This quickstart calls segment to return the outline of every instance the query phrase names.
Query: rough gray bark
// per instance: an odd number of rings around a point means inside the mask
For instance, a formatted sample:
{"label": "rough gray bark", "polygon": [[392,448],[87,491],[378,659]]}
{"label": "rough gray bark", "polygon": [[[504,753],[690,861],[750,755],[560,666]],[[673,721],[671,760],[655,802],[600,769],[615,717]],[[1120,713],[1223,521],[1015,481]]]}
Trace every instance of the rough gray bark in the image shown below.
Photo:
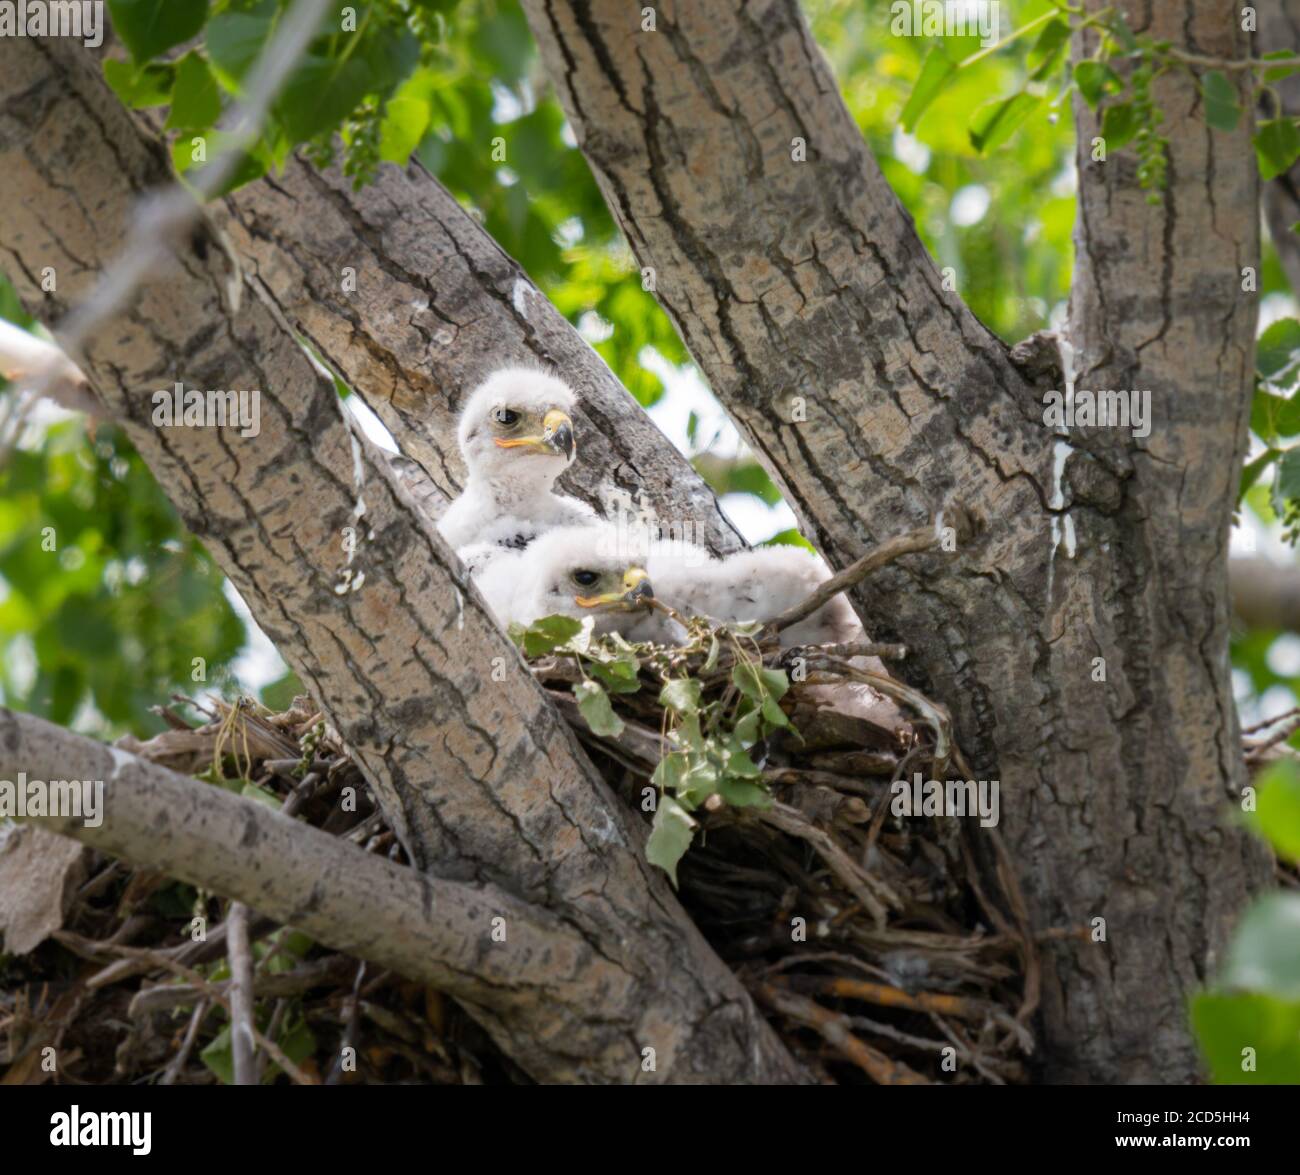
{"label": "rough gray bark", "polygon": [[[416,863],[441,877],[498,887],[564,920],[618,973],[590,971],[587,997],[592,1033],[572,1056],[554,1039],[534,1075],[545,1080],[799,1080],[801,1074],[728,969],[717,959],[677,903],[664,878],[644,862],[643,829],[612,796],[466,580],[459,564],[368,444],[356,442],[331,386],[317,376],[273,303],[246,293],[237,313],[227,300],[228,263],[211,229],[201,225],[131,308],[85,347],[85,369],[193,532],[199,535],[351,749]],[[0,91],[0,256],[32,312],[55,324],[88,290],[120,244],[145,192],[169,181],[166,150],[139,129],[110,93],[79,45],[28,39],[5,42]],[[187,388],[260,389],[261,435],[244,439],[228,428],[154,428],[150,395],[180,380]],[[526,1025],[484,1021],[510,1054],[537,1056],[537,1041],[558,1029],[542,1007]],[[46,265],[58,272],[58,292],[42,293],[37,276]],[[656,1048],[657,1071],[643,1073],[641,1049]],[[343,543],[348,527],[356,532],[355,556]]]}
{"label": "rough gray bark", "polygon": [[[1248,889],[1268,877],[1261,852],[1222,819],[1243,778],[1227,651],[1226,533],[1246,436],[1255,300],[1241,293],[1241,267],[1258,263],[1256,174],[1248,124],[1229,135],[1206,128],[1191,79],[1170,73],[1155,88],[1170,138],[1169,189],[1161,208],[1147,206],[1127,150],[1098,165],[1088,155],[1096,120],[1079,109],[1080,216],[1072,324],[1081,389],[1152,389],[1156,426],[1146,442],[1105,427],[1072,431],[1064,450],[1044,420],[1043,390],[1061,387],[1059,371],[1029,349],[1012,354],[948,291],[851,120],[794,0],[655,5],[658,31],[642,33],[639,10],[613,0],[524,0],[530,21],[576,134],[641,264],[656,269],[659,297],[717,393],[832,563],[842,568],[874,540],[932,519],[953,496],[986,516],[990,529],[948,572],[922,555],[864,581],[854,597],[873,636],[905,641],[916,682],[953,709],[961,741],[980,776],[1003,781],[1003,830],[1039,928],[1107,919],[1107,943],[1054,949],[1043,982],[1047,1077],[1071,1081],[1189,1081],[1199,1068],[1186,1023],[1186,997],[1205,980]],[[1204,0],[1125,8],[1132,26],[1208,54],[1244,54],[1235,8]]]}

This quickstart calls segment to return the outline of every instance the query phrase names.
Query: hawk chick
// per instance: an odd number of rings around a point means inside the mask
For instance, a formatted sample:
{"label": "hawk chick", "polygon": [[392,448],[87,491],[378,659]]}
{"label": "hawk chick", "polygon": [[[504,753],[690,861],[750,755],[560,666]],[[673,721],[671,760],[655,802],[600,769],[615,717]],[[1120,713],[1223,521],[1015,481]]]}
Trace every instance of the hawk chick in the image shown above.
{"label": "hawk chick", "polygon": [[502,549],[521,549],[543,532],[555,527],[595,521],[595,513],[581,501],[553,493],[554,482],[574,460],[576,449],[571,412],[576,397],[563,381],[536,369],[507,368],[495,372],[472,393],[461,412],[457,435],[468,473],[464,489],[438,521],[438,529],[453,548],[466,549],[464,559],[472,572],[483,566]]}
{"label": "hawk chick", "polygon": [[625,548],[615,527],[595,522],[585,525],[559,527],[546,532],[521,551],[501,554],[478,573],[474,580],[503,628],[512,622],[527,625],[543,617],[557,614],[579,619],[592,616],[596,633],[618,632],[631,640],[649,640],[659,629],[655,615],[646,604],[654,594],[642,554]]}

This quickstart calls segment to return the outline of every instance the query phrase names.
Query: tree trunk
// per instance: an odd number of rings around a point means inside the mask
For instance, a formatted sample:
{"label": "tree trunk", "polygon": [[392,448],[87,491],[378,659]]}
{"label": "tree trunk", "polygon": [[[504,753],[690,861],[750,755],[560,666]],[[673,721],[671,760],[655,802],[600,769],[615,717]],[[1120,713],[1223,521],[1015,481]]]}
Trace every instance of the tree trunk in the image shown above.
{"label": "tree trunk", "polygon": [[[1151,389],[1154,426],[1146,440],[1106,427],[1057,431],[1045,423],[1043,392],[1063,384],[1039,346],[1010,352],[949,292],[849,116],[794,0],[656,5],[656,31],[642,31],[640,11],[613,0],[525,0],[525,8],[578,139],[641,264],[655,270],[658,295],[711,384],[831,562],[842,567],[876,539],[937,517],[954,498],[983,515],[989,527],[952,568],[924,555],[865,580],[854,598],[872,635],[906,642],[912,679],[949,705],[976,775],[1002,781],[1004,831],[1038,928],[1105,919],[1106,940],[1084,948],[1057,946],[1043,981],[1047,1077],[1062,1081],[1187,1082],[1199,1071],[1186,1020],[1186,997],[1206,980],[1241,902],[1268,874],[1263,852],[1223,819],[1244,778],[1227,652],[1226,536],[1246,438],[1256,304],[1241,292],[1241,267],[1258,264],[1256,173],[1248,124],[1229,134],[1206,128],[1192,77],[1170,72],[1154,88],[1170,141],[1167,193],[1157,208],[1137,188],[1131,151],[1091,162],[1096,119],[1080,105],[1078,261],[1069,331],[1081,389]],[[1203,0],[1147,6],[1150,34],[1210,55],[1242,56],[1246,48],[1234,8]]]}
{"label": "tree trunk", "polygon": [[[251,282],[238,309],[232,308],[230,263],[212,227],[202,223],[129,309],[85,346],[85,368],[191,529],[208,548],[349,746],[416,864],[441,878],[496,887],[565,921],[610,965],[590,971],[587,1039],[565,1043],[562,1023],[540,1003],[526,1021],[506,1023],[472,1004],[467,1008],[537,1079],[554,1081],[797,1081],[801,1071],[678,905],[664,877],[645,862],[642,827],[613,797],[464,576],[461,566],[370,446],[350,429],[332,385],[318,376],[276,308]],[[84,297],[121,245],[146,193],[170,180],[166,149],[137,129],[78,45],[25,38],[6,42],[0,82],[0,244],[20,294],[43,321],[55,323]],[[231,429],[153,426],[151,394],[179,381],[187,388],[261,390],[261,432],[248,438]],[[50,266],[57,276],[57,292],[42,291],[41,273]],[[644,1049],[655,1049],[655,1070],[643,1069]]]}

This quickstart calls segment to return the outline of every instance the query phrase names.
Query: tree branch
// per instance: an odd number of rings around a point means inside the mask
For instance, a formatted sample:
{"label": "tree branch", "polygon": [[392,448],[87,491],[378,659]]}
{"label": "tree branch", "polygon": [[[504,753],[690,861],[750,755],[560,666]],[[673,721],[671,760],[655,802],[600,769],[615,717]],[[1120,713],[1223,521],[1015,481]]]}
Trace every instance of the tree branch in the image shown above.
{"label": "tree branch", "polygon": [[[497,889],[438,879],[395,864],[251,800],[179,774],[28,715],[0,708],[0,780],[17,783],[21,771],[30,780],[103,780],[103,822],[94,828],[75,816],[21,817],[22,821],[241,902],[332,947],[443,990],[469,1006],[487,1011],[518,1040],[530,1035],[529,1026],[543,1002],[557,1015],[557,1034],[530,1044],[522,1063],[533,1072],[589,1080],[605,1049],[587,1022],[592,988],[623,983],[618,966],[605,958],[576,929],[555,916]],[[504,941],[493,939],[494,919],[503,919]],[[228,994],[233,1008],[238,1003],[236,974]],[[240,948],[228,938],[232,955]]]}

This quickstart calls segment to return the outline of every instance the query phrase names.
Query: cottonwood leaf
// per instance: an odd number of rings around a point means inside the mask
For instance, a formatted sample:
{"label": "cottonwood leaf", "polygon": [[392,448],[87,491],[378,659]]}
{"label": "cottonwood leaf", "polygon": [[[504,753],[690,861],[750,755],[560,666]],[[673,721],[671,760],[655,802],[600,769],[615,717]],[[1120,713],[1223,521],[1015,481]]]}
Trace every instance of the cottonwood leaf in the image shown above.
{"label": "cottonwood leaf", "polygon": [[659,696],[659,703],[683,715],[695,714],[699,711],[701,700],[701,684],[693,678],[672,679],[664,685]]}
{"label": "cottonwood leaf", "polygon": [[1107,94],[1120,92],[1123,88],[1123,82],[1116,73],[1104,64],[1094,61],[1081,61],[1074,66],[1074,81],[1088,105],[1095,110],[1101,98]]}
{"label": "cottonwood leaf", "polygon": [[171,99],[175,78],[175,68],[168,64],[154,64],[141,67],[127,62],[110,59],[104,62],[105,79],[123,104],[136,109],[148,108],[167,104]]}
{"label": "cottonwood leaf", "polygon": [[1042,81],[1053,73],[1064,57],[1071,33],[1068,22],[1058,19],[1052,19],[1041,31],[1027,57],[1026,64],[1032,80]]}
{"label": "cottonwood leaf", "polygon": [[608,695],[598,683],[589,680],[574,684],[573,691],[578,701],[580,712],[594,734],[603,737],[616,737],[623,732],[625,725],[620,717],[614,712]]}
{"label": "cottonwood leaf", "polygon": [[1300,135],[1291,119],[1286,116],[1262,122],[1253,140],[1262,179],[1269,180],[1287,171],[1300,155]]}
{"label": "cottonwood leaf", "polygon": [[1223,131],[1231,131],[1235,129],[1240,119],[1241,109],[1237,102],[1236,90],[1223,72],[1212,69],[1201,78],[1201,92],[1204,104],[1206,121],[1210,126]]}
{"label": "cottonwood leaf", "polygon": [[1129,103],[1108,104],[1102,115],[1101,131],[1108,151],[1120,150],[1136,137],[1139,126],[1139,121],[1134,107]]}
{"label": "cottonwood leaf", "polygon": [[667,873],[674,887],[678,885],[677,872],[678,864],[690,845],[697,823],[675,798],[665,795],[658,806],[646,848],[647,860]]}
{"label": "cottonwood leaf", "polygon": [[558,615],[553,615],[538,620],[525,628],[514,628],[511,633],[527,657],[536,657],[544,655],[567,643],[582,630],[582,623],[574,618]]}
{"label": "cottonwood leaf", "polygon": [[168,128],[202,129],[213,125],[221,113],[221,100],[217,83],[206,61],[198,53],[190,52],[178,63],[170,113],[166,124]]}
{"label": "cottonwood leaf", "polygon": [[209,0],[107,0],[114,28],[137,62],[145,62],[197,35],[207,21]]}
{"label": "cottonwood leaf", "polygon": [[1289,760],[1282,760],[1270,766],[1256,781],[1257,793],[1256,811],[1247,814],[1247,822],[1270,843],[1279,856],[1300,863],[1300,766]]}
{"label": "cottonwood leaf", "polygon": [[900,119],[903,129],[909,133],[913,131],[920,117],[941,91],[943,87],[957,71],[957,66],[939,47],[930,49],[922,65],[921,71],[901,114]]}
{"label": "cottonwood leaf", "polygon": [[969,135],[972,145],[982,154],[987,154],[1006,142],[1011,136],[1034,112],[1043,101],[1042,97],[1022,92],[1005,99],[992,102],[980,107],[972,117],[969,127]]}
{"label": "cottonwood leaf", "polygon": [[[1252,993],[1207,993],[1195,996],[1191,1003],[1191,1016],[1196,1035],[1216,1084],[1300,1085],[1300,1003]],[[1253,1049],[1254,1068],[1243,1068],[1243,1050],[1247,1048]]]}
{"label": "cottonwood leaf", "polygon": [[[1293,318],[1282,318],[1271,324],[1260,336],[1256,345],[1256,369],[1265,378],[1273,382],[1277,376],[1291,365],[1300,349],[1300,322]],[[1295,382],[1294,372],[1285,387]]]}

